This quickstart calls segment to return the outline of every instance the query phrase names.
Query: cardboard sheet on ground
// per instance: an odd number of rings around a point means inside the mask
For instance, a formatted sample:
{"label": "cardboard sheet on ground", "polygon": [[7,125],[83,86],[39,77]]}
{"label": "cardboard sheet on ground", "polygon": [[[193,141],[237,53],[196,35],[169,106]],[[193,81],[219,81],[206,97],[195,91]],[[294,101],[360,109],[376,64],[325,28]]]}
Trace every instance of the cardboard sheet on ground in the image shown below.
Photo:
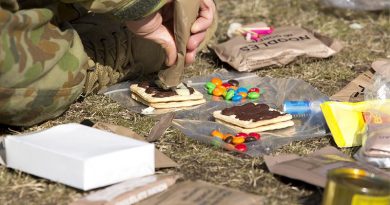
{"label": "cardboard sheet on ground", "polygon": [[[282,105],[285,100],[328,100],[327,96],[309,84],[301,80],[289,78],[290,79],[259,77],[255,74],[251,73],[241,73],[223,70],[211,75],[191,78],[183,81],[188,85],[200,91],[205,96],[207,103],[187,110],[176,110],[175,117],[173,124],[187,136],[205,143],[220,146],[229,149],[226,143],[216,143],[210,135],[211,130],[218,129],[224,132],[236,133],[232,130],[222,124],[216,123],[212,115],[213,111],[220,110],[232,106],[249,102],[249,100],[239,103],[235,103],[208,95],[206,90],[202,87],[213,77],[218,77],[225,81],[232,79],[238,80],[241,87],[260,87],[266,91],[259,99],[251,101],[257,103],[265,103],[274,108],[281,110]],[[251,156],[259,156],[267,153],[276,148],[294,141],[308,139],[308,138],[325,136],[327,132],[322,114],[319,115],[309,116],[294,119],[295,127],[261,133],[262,140],[246,144],[248,148],[247,154]],[[106,90],[105,94],[126,108],[135,112],[141,113],[146,107],[133,100],[130,96],[129,86],[131,82],[126,82],[111,87]]]}

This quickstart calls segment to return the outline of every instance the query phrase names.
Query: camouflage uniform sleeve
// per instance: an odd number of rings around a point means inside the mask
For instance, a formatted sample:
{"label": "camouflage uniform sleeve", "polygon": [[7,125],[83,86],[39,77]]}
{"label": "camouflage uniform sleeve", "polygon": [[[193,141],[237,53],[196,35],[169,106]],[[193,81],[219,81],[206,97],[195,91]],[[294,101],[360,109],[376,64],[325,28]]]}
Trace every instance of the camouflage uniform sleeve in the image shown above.
{"label": "camouflage uniform sleeve", "polygon": [[89,10],[98,13],[111,13],[119,18],[129,20],[136,20],[146,16],[158,10],[165,4],[166,4],[166,0],[60,0],[64,3],[79,3]]}
{"label": "camouflage uniform sleeve", "polygon": [[58,116],[66,110],[79,96],[82,92],[84,85],[87,67],[87,56],[84,51],[81,41],[75,30],[69,29],[62,31],[50,23],[53,13],[47,9],[32,9],[13,12],[2,7],[5,4],[0,4],[0,116],[0,124],[14,125],[19,126],[29,126]]}

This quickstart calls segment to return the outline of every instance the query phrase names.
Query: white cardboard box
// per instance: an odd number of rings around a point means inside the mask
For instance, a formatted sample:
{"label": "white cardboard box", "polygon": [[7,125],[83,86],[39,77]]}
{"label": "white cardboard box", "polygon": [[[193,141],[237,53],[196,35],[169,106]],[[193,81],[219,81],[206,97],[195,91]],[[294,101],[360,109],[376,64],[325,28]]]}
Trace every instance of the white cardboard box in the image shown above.
{"label": "white cardboard box", "polygon": [[153,174],[155,169],[154,154],[154,145],[82,125],[78,124],[64,124],[43,131],[16,136],[7,136],[5,139],[6,166],[15,169],[44,178],[55,181],[83,190],[88,190],[109,185],[132,178],[145,176]]}

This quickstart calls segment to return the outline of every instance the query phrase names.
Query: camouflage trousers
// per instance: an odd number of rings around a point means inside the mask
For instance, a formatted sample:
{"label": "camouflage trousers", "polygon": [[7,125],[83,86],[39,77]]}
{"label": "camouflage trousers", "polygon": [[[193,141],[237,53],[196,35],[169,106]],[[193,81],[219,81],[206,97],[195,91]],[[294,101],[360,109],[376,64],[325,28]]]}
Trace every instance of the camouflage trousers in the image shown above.
{"label": "camouflage trousers", "polygon": [[79,97],[82,92],[85,80],[87,67],[87,57],[80,39],[75,30],[69,29],[62,31],[50,23],[54,13],[47,9],[37,9],[21,10],[13,13],[0,7],[0,120],[0,124],[20,126],[29,126],[57,116],[63,113],[69,106],[73,102]]}

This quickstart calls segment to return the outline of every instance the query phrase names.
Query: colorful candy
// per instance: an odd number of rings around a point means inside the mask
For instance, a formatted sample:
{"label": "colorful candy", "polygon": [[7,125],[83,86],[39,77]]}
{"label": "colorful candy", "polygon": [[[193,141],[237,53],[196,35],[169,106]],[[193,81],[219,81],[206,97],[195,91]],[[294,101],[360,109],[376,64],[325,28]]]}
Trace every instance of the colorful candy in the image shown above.
{"label": "colorful candy", "polygon": [[215,78],[217,77],[213,78],[212,77],[211,82],[217,86],[220,85],[222,85],[223,82],[222,81],[220,78]]}
{"label": "colorful candy", "polygon": [[248,91],[249,90],[243,87],[239,87],[237,90],[238,93],[244,92],[247,93]]}
{"label": "colorful candy", "polygon": [[260,93],[254,92],[250,92],[247,97],[250,99],[258,99],[260,97]]}
{"label": "colorful candy", "polygon": [[225,139],[225,135],[221,132],[217,130],[213,130],[211,133],[211,134],[213,137],[217,137],[223,140]]}
{"label": "colorful candy", "polygon": [[247,143],[256,141],[258,140],[254,137],[248,137],[246,138],[245,139],[245,143]]}
{"label": "colorful candy", "polygon": [[243,137],[233,137],[232,143],[236,145],[241,144],[245,142],[245,138]]}
{"label": "colorful candy", "polygon": [[233,80],[230,80],[227,82],[233,86],[237,87],[239,84],[240,83],[236,80],[232,79]]}
{"label": "colorful candy", "polygon": [[238,95],[241,95],[244,100],[246,98],[248,94],[245,92],[239,92]]}
{"label": "colorful candy", "polygon": [[221,85],[228,89],[229,88],[233,86],[232,84],[228,83],[224,83]]}
{"label": "colorful candy", "polygon": [[206,89],[209,90],[213,90],[217,87],[216,86],[215,84],[211,82],[207,82],[205,86]]}
{"label": "colorful candy", "polygon": [[247,146],[244,144],[239,144],[235,146],[235,149],[238,151],[242,152],[246,152],[247,150]]}
{"label": "colorful candy", "polygon": [[253,137],[257,139],[255,140],[259,140],[261,137],[261,135],[257,133],[253,132],[252,132],[248,134],[249,137]]}
{"label": "colorful candy", "polygon": [[244,137],[244,138],[248,137],[248,134],[246,133],[240,132],[238,133],[234,136],[239,137]]}
{"label": "colorful candy", "polygon": [[235,94],[235,90],[231,89],[228,91],[227,92],[225,96],[226,101],[227,100],[231,100]]}
{"label": "colorful candy", "polygon": [[212,93],[214,96],[222,96],[224,92],[224,90],[221,90],[223,89],[217,87],[217,88],[214,89]]}
{"label": "colorful candy", "polygon": [[260,89],[255,87],[251,88],[250,88],[248,92],[255,92],[260,93]]}
{"label": "colorful candy", "polygon": [[235,102],[241,101],[243,98],[241,95],[234,95],[231,100]]}
{"label": "colorful candy", "polygon": [[228,136],[224,141],[229,144],[232,144],[233,140],[233,136]]}
{"label": "colorful candy", "polygon": [[228,81],[224,83],[220,78],[215,77],[211,79],[211,81],[206,83],[205,86],[206,91],[207,90],[208,94],[219,97],[223,96],[222,97],[226,100],[230,100],[234,102],[242,102],[246,99],[248,98],[253,100],[259,98],[261,93],[261,89],[255,87],[248,89],[244,87],[237,87],[239,86],[239,82],[238,81],[233,79]]}
{"label": "colorful candy", "polygon": [[215,145],[223,141],[231,146],[234,146],[234,149],[241,152],[245,152],[247,151],[247,147],[246,143],[254,142],[260,139],[260,134],[254,132],[248,133],[240,132],[234,135],[230,133],[223,133],[218,130],[213,130],[210,135],[216,138],[212,140],[212,144]]}

